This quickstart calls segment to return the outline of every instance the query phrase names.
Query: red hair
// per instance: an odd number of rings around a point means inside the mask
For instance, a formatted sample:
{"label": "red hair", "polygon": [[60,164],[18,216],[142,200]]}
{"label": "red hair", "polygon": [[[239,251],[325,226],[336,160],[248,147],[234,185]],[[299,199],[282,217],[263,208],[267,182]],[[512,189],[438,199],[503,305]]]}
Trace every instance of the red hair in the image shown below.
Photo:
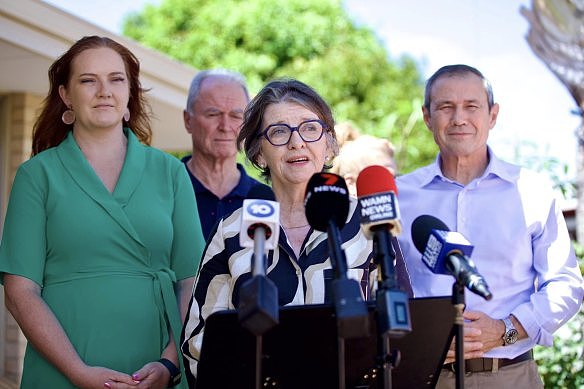
{"label": "red hair", "polygon": [[124,62],[129,84],[129,97],[128,108],[131,115],[127,125],[142,143],[150,145],[152,134],[150,119],[150,107],[143,96],[146,91],[142,87],[139,79],[140,65],[139,60],[126,47],[107,37],[91,36],[86,36],[76,42],[61,56],[52,64],[48,71],[50,89],[41,106],[42,110],[33,127],[32,155],[35,155],[49,148],[59,145],[66,137],[72,126],[62,122],[61,117],[63,112],[68,109],[59,95],[59,85],[68,86],[71,73],[71,65],[74,59],[85,50],[105,47],[116,51],[121,57]]}

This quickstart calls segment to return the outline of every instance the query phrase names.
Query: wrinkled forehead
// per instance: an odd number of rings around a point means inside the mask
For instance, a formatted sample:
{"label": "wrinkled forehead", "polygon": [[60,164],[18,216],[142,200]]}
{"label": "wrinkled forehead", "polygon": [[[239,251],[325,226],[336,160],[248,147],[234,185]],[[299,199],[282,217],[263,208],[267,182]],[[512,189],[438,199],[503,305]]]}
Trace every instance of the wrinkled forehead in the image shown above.
{"label": "wrinkled forehead", "polygon": [[204,108],[211,106],[227,112],[235,110],[243,112],[248,102],[247,96],[242,86],[236,82],[228,79],[215,77],[209,77],[202,81],[200,92],[194,102],[195,108]]}
{"label": "wrinkled forehead", "polygon": [[263,117],[263,125],[266,126],[271,124],[282,123],[295,127],[302,122],[308,120],[320,119],[316,113],[304,105],[291,101],[285,101],[269,104],[266,108]]}
{"label": "wrinkled forehead", "polygon": [[432,105],[448,102],[456,103],[473,101],[480,103],[488,103],[488,96],[485,82],[479,77],[471,73],[463,74],[445,74],[434,81],[430,92],[430,96]]}

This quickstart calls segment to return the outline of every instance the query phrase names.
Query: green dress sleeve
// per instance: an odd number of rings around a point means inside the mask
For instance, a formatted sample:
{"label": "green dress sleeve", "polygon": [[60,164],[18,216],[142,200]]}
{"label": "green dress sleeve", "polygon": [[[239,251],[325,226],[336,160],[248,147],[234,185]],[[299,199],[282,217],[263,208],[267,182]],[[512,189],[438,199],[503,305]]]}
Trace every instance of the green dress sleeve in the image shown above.
{"label": "green dress sleeve", "polygon": [[45,232],[46,218],[44,202],[45,190],[42,186],[43,180],[35,179],[34,173],[26,169],[26,165],[21,165],[18,169],[14,180],[9,200],[4,226],[2,240],[0,247],[0,283],[3,284],[4,273],[19,275],[30,279],[42,287],[46,255],[46,236]]}

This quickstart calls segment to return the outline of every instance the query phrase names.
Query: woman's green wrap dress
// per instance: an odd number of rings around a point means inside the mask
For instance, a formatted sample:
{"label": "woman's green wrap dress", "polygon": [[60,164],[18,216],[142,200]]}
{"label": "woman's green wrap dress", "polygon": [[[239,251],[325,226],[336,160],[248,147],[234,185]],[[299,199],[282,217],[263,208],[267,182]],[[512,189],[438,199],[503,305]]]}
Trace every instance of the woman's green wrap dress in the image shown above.
{"label": "woman's green wrap dress", "polygon": [[[181,324],[174,288],[175,281],[196,275],[204,244],[193,189],[183,165],[179,160],[161,151],[141,144],[132,132],[124,129],[128,142],[126,158],[114,192],[110,193],[88,163],[70,132],[59,146],[46,150],[20,166],[15,177],[5,221],[0,252],[0,281],[5,273],[20,275],[31,279],[42,287],[42,297],[53,311],[81,358],[89,365],[102,366],[131,374],[148,362],[158,360],[168,341],[168,328],[172,328],[178,353]],[[73,388],[72,384],[29,345],[26,350],[21,387],[26,388]],[[188,387],[184,378],[181,388]]]}

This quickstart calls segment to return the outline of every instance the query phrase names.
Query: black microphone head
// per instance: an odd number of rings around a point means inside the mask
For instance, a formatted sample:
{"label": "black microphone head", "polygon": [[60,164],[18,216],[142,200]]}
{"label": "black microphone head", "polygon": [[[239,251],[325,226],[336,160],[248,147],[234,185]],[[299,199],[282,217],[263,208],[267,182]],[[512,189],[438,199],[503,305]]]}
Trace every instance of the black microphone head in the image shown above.
{"label": "black microphone head", "polygon": [[311,227],[319,231],[326,232],[330,219],[340,228],[345,225],[349,210],[350,204],[348,190],[345,180],[337,174],[320,172],[313,175],[308,182],[305,195],[305,211],[307,219]]}
{"label": "black microphone head", "polygon": [[246,198],[251,199],[261,199],[271,201],[276,201],[274,193],[270,187],[266,185],[262,184],[255,184],[248,192]]}
{"label": "black microphone head", "polygon": [[420,253],[424,253],[429,238],[431,234],[433,229],[438,230],[446,231],[450,231],[446,224],[439,219],[433,216],[427,215],[420,215],[413,221],[411,229],[411,234],[412,240],[415,246]]}

